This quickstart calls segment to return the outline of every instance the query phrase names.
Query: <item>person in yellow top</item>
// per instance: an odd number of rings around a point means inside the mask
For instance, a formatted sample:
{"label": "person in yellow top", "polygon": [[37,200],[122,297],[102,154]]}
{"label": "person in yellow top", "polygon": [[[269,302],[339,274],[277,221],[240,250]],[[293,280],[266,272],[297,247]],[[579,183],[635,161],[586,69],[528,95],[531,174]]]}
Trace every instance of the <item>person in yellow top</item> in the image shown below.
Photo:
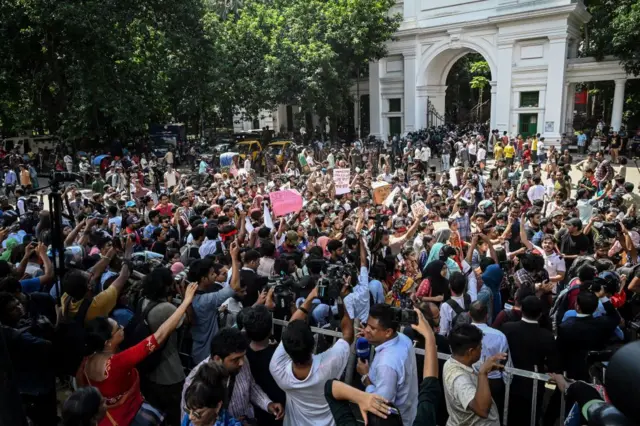
{"label": "person in yellow top", "polygon": [[531,155],[532,163],[537,163],[537,152],[538,140],[537,136],[534,136],[532,140],[531,147]]}
{"label": "person in yellow top", "polygon": [[[69,314],[70,319],[80,312],[85,313],[84,324],[100,316],[107,317],[116,305],[119,295],[122,291],[130,275],[130,271],[127,265],[123,264],[120,274],[107,289],[103,290],[90,299],[89,298],[92,292],[90,287],[93,282],[84,271],[74,271],[67,273],[62,282],[62,286],[64,293],[61,298],[62,310],[63,315]],[[105,267],[109,264],[113,254],[115,256],[115,250],[106,256],[94,267],[94,271],[99,280]]]}
{"label": "person in yellow top", "polygon": [[499,139],[494,146],[494,157],[495,161],[498,161],[503,159],[503,148],[502,143]]}
{"label": "person in yellow top", "polygon": [[511,143],[508,143],[504,148],[504,154],[506,161],[506,163],[509,167],[512,163],[513,165],[513,161],[515,154],[515,149]]}

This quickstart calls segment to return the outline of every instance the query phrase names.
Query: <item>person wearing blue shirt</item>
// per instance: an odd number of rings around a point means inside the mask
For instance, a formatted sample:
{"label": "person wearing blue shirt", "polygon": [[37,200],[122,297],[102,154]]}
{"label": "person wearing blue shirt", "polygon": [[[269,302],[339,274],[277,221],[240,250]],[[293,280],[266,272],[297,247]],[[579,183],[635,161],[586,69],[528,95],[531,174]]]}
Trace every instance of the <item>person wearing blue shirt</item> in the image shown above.
{"label": "person wearing blue shirt", "polygon": [[21,262],[18,267],[14,269],[10,263],[5,260],[0,260],[0,277],[16,276],[20,277],[24,276],[25,269],[33,253],[37,253],[42,262],[44,270],[44,274],[38,277],[19,280],[23,291],[26,294],[41,291],[41,289],[52,282],[54,277],[54,271],[52,263],[47,254],[47,247],[41,243],[36,246],[30,245],[25,249],[25,254]]}
{"label": "person wearing blue shirt", "polygon": [[233,242],[230,247],[230,252],[232,259],[232,273],[230,286],[224,288],[216,292],[211,291],[216,280],[212,261],[208,259],[197,259],[190,267],[188,275],[189,282],[198,282],[198,289],[192,304],[193,313],[192,334],[192,357],[195,364],[200,363],[210,355],[210,347],[212,339],[217,333],[219,328],[217,319],[218,309],[224,301],[237,294],[242,297],[246,290],[240,287],[240,270],[239,247],[237,242]]}
{"label": "person wearing blue shirt", "polygon": [[148,215],[150,222],[143,230],[143,237],[145,240],[149,240],[152,238],[154,230],[160,227],[160,212],[156,210],[151,210]]}
{"label": "person wearing blue shirt", "polygon": [[412,342],[406,335],[397,333],[398,324],[395,320],[393,308],[385,304],[377,304],[370,308],[369,317],[364,333],[365,338],[375,347],[375,353],[373,361],[369,367],[368,361],[358,360],[357,371],[362,377],[362,381],[367,393],[373,393],[381,396],[394,404],[399,411],[404,425],[413,425],[417,412],[418,379],[417,375],[416,358]]}
{"label": "person wearing blue shirt", "polygon": [[206,174],[208,166],[207,162],[203,159],[201,159],[199,164],[199,168],[198,172],[201,176],[202,175]]}

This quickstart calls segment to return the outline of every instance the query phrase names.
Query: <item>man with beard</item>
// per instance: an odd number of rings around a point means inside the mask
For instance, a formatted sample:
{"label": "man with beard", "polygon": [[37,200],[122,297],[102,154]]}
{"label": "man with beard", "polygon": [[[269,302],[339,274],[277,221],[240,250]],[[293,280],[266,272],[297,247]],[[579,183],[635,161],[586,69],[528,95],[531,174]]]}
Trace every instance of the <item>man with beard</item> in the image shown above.
{"label": "man with beard", "polygon": [[197,372],[203,364],[216,364],[224,366],[230,375],[230,379],[227,383],[228,389],[228,395],[231,395],[228,405],[229,414],[240,421],[254,419],[254,413],[253,404],[272,414],[278,419],[282,418],[284,411],[282,404],[273,402],[255,381],[252,375],[248,360],[246,358],[246,353],[249,343],[244,334],[238,328],[224,328],[211,340],[211,354],[193,369],[185,381],[181,406],[184,414],[186,408],[184,398],[185,393],[191,384]]}

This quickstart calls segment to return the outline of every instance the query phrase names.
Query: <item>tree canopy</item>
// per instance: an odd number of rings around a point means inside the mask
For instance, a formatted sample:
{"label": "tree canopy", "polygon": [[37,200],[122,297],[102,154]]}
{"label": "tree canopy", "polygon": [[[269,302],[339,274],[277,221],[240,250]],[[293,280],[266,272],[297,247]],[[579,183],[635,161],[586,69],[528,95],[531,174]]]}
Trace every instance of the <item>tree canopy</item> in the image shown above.
{"label": "tree canopy", "polygon": [[370,60],[384,56],[386,43],[398,27],[400,18],[387,15],[394,0],[142,0],[134,2],[86,0],[79,2],[68,0],[4,0],[0,6],[0,93],[0,124],[4,134],[32,130],[56,133],[72,138],[94,138],[123,136],[144,132],[149,123],[167,120],[209,122],[237,110],[254,116],[262,109],[270,109],[279,103],[296,103],[304,109],[334,118],[342,110],[358,67]]}

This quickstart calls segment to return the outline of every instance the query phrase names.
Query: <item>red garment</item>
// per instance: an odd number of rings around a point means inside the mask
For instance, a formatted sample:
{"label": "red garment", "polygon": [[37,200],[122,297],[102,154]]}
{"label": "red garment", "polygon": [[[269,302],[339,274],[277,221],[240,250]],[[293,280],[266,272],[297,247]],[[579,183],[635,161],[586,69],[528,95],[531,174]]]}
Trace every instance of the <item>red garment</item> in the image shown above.
{"label": "red garment", "polygon": [[617,309],[621,307],[625,304],[627,298],[626,296],[626,292],[623,290],[618,293],[614,294],[610,299],[611,302],[613,306]]}
{"label": "red garment", "polygon": [[165,216],[172,217],[172,208],[175,206],[171,203],[168,203],[166,206],[161,204],[158,205],[153,209],[159,211],[161,216]]}
{"label": "red garment", "polygon": [[424,297],[430,297],[431,295],[431,286],[428,277],[421,282],[416,293],[416,298],[420,299]]}
{"label": "red garment", "polygon": [[78,379],[82,384],[96,387],[105,399],[108,411],[108,415],[100,422],[98,426],[113,426],[114,422],[118,425],[129,425],[134,419],[144,400],[140,390],[140,380],[136,365],[159,347],[156,338],[152,335],[136,345],[110,357],[105,366],[105,379],[99,382],[90,381],[85,371],[86,362],[90,357],[85,357],[78,371]]}

